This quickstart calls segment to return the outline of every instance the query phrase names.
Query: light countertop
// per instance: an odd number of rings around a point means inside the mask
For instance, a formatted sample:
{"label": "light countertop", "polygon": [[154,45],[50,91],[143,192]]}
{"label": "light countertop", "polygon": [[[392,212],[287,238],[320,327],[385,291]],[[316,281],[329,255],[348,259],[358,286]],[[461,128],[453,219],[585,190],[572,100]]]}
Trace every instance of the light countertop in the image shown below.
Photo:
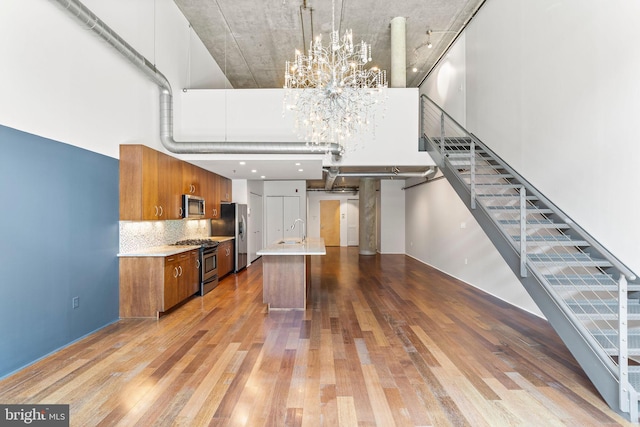
{"label": "light countertop", "polygon": [[[158,246],[139,249],[130,252],[120,253],[117,254],[118,257],[162,257],[169,256],[188,251],[201,248],[199,245],[186,245],[182,246],[168,245]],[[234,239],[234,236],[207,236],[199,238],[209,238],[215,241],[222,242]]]}
{"label": "light countertop", "polygon": [[178,246],[170,245],[162,245],[164,246],[159,246],[140,249],[131,252],[121,253],[116,254],[119,257],[162,257],[169,256],[188,251],[201,248],[197,245]]}
{"label": "light countertop", "polygon": [[278,256],[289,255],[326,255],[326,250],[323,238],[308,238],[303,242],[299,242],[299,239],[285,239],[287,243],[274,243],[264,248],[257,252],[257,255],[267,256],[272,255]]}

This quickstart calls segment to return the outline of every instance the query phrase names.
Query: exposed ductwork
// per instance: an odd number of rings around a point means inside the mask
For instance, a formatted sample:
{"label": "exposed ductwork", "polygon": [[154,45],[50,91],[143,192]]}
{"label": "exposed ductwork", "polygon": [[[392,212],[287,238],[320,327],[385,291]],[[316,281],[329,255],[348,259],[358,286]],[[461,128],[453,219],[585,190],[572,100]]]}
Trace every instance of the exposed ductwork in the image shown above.
{"label": "exposed ductwork", "polygon": [[438,170],[437,166],[431,166],[428,170],[421,172],[401,172],[397,171],[385,172],[340,172],[339,168],[325,168],[326,175],[325,182],[325,191],[332,191],[335,180],[339,177],[352,178],[377,178],[381,179],[406,178],[420,178],[429,179],[435,176]]}
{"label": "exposed ductwork", "polygon": [[[295,143],[275,143],[214,141],[204,142],[196,142],[176,141],[173,136],[173,106],[171,85],[167,79],[155,66],[117,34],[105,23],[78,0],[53,0],[75,17],[85,26],[113,47],[124,56],[150,79],[159,86],[160,92],[160,139],[164,147],[171,152],[181,154],[195,153],[204,154],[316,154],[323,153],[318,148],[303,142]],[[338,144],[333,143],[326,146],[326,152],[331,154],[338,160],[343,154],[342,150]]]}
{"label": "exposed ductwork", "polygon": [[326,174],[325,185],[325,190],[328,191],[332,190],[335,180],[338,176],[339,170],[339,168],[335,167],[330,167],[332,168],[328,168],[324,169],[327,175]]}

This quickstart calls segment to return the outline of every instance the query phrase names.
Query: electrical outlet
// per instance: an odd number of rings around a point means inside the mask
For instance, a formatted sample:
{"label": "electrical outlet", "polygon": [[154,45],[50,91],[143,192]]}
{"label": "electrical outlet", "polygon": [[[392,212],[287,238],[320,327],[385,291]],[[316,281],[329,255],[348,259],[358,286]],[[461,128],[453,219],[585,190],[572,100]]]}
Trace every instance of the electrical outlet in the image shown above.
{"label": "electrical outlet", "polygon": [[72,298],[72,308],[75,309],[79,308],[79,296],[78,298],[77,296]]}

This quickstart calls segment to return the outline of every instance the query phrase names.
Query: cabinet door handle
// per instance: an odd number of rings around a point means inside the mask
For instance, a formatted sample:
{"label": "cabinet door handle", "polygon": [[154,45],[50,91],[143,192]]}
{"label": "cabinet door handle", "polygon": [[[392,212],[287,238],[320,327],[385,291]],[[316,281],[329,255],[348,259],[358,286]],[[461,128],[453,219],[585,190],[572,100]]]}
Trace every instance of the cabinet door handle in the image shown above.
{"label": "cabinet door handle", "polygon": [[182,267],[180,266],[178,266],[179,276],[182,276]]}
{"label": "cabinet door handle", "polygon": [[199,269],[200,267],[200,260],[196,260],[196,269]]}
{"label": "cabinet door handle", "polygon": [[174,278],[177,278],[179,276],[178,269],[177,267],[174,267]]}
{"label": "cabinet door handle", "polygon": [[179,216],[181,217],[185,216],[183,214],[183,209],[181,206],[179,209]]}
{"label": "cabinet door handle", "polygon": [[159,216],[162,216],[163,214],[163,207],[161,206],[159,206],[160,212]]}
{"label": "cabinet door handle", "polygon": [[155,212],[155,216],[157,217],[159,213],[158,206],[154,206]]}

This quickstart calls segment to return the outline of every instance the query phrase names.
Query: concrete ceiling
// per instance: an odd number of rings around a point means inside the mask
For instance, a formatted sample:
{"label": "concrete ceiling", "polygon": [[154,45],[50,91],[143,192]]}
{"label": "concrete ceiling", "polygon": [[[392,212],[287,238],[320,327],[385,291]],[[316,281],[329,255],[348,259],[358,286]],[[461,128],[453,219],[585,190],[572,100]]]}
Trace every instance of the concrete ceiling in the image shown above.
{"label": "concrete ceiling", "polygon": [[[223,71],[234,88],[281,88],[284,83],[284,64],[287,59],[293,59],[295,49],[306,51],[312,38],[321,34],[326,41],[331,30],[332,1],[325,0],[174,0]],[[335,23],[341,34],[350,27],[353,31],[354,42],[361,40],[371,43],[373,64],[390,73],[390,21],[395,17],[406,17],[406,33],[407,87],[417,87],[484,0],[335,0]],[[433,31],[430,37],[433,48],[427,48],[427,30]]]}

